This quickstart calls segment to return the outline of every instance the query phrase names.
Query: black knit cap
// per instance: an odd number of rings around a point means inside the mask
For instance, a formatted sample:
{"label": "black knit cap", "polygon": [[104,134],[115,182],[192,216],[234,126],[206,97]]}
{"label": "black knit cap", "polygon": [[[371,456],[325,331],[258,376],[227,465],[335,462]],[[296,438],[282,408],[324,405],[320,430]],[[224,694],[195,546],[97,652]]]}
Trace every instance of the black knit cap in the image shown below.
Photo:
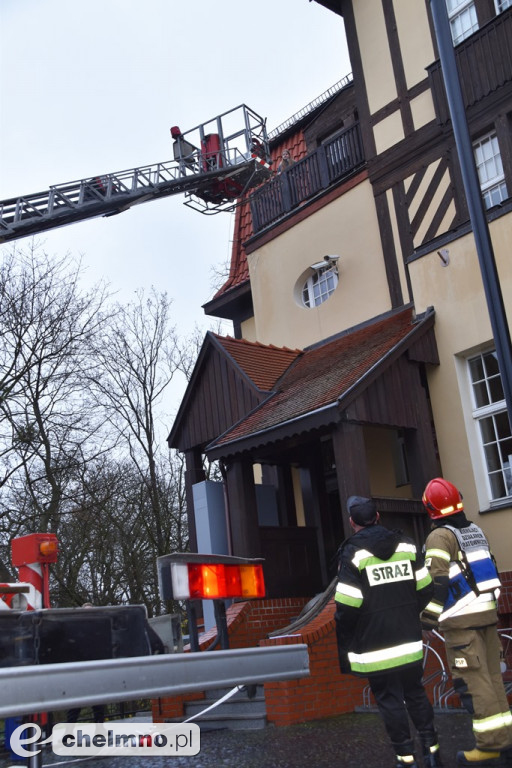
{"label": "black knit cap", "polygon": [[359,496],[350,496],[347,501],[347,510],[354,523],[361,526],[368,526],[375,523],[377,515],[377,510],[375,502],[371,499]]}

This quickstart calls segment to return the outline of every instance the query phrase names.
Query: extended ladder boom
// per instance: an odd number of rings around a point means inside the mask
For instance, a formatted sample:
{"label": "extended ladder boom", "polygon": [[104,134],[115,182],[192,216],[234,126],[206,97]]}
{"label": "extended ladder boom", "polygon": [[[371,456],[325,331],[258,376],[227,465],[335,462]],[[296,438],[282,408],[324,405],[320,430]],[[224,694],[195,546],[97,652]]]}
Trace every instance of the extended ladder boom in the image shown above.
{"label": "extended ladder boom", "polygon": [[[174,160],[52,186],[47,191],[0,201],[0,243],[94,217],[114,215],[142,203],[183,192],[187,197],[186,203],[204,213],[214,213],[232,207],[233,201],[242,196],[249,189],[270,176],[268,143],[263,119],[242,105],[182,135],[178,128],[171,131],[174,139]],[[238,118],[241,122],[241,128],[227,136],[223,125],[227,120],[231,123]]]}

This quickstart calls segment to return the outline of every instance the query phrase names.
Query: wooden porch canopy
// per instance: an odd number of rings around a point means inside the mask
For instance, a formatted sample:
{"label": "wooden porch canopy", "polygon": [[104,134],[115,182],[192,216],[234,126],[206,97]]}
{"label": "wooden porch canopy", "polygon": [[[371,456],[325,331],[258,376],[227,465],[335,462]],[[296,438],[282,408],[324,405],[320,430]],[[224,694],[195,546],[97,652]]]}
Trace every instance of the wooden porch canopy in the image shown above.
{"label": "wooden porch canopy", "polygon": [[439,364],[434,332],[434,310],[428,310],[423,316],[415,318],[412,308],[408,307],[379,317],[319,344],[301,351],[260,344],[207,333],[190,382],[168,439],[169,446],[186,453],[198,450],[207,454],[210,459],[225,459],[243,454],[251,454],[257,462],[259,452],[265,453],[265,446],[340,422],[349,422],[408,428],[418,428],[418,398],[420,383],[416,363]]}
{"label": "wooden porch canopy", "polygon": [[[346,498],[353,492],[370,495],[369,473],[365,455],[363,428],[366,424],[404,430],[412,495],[419,500],[427,478],[437,474],[437,464],[423,363],[438,364],[433,309],[416,318],[410,306],[384,315],[309,348],[293,350],[207,334],[191,380],[168,441],[170,446],[185,453],[187,505],[190,512],[194,509],[192,486],[205,479],[202,456],[220,460],[224,475],[232,554],[243,557],[264,557],[267,594],[274,596],[306,595],[325,586],[332,547],[339,543],[339,531],[330,530],[320,460],[321,440],[328,437],[332,446],[343,533],[348,536],[349,525],[344,513]],[[266,526],[259,525],[253,464],[267,465],[282,475],[276,487],[286,496],[279,505],[280,525]],[[307,467],[311,481],[315,486],[305,527],[298,527],[287,492],[290,466]],[[394,524],[407,504],[405,525],[416,527],[416,502],[400,500],[398,505],[389,500],[385,518]],[[195,514],[189,514],[189,532],[192,551],[196,551]]]}
{"label": "wooden porch canopy", "polygon": [[391,312],[303,351],[276,347],[207,333],[190,382],[168,439],[169,446],[183,452],[199,449],[212,459],[225,458],[243,453],[257,453],[264,445],[340,421],[407,427],[418,427],[416,388],[420,385],[415,372],[406,361],[439,364],[433,328],[435,315],[432,309],[416,320],[411,307],[397,312]]}

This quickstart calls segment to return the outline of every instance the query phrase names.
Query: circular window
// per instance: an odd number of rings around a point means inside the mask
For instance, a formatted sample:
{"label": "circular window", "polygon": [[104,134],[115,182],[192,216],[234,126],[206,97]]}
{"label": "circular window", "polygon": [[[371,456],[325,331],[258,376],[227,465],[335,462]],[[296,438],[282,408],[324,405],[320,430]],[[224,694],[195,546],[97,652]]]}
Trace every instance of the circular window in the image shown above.
{"label": "circular window", "polygon": [[302,286],[301,297],[303,305],[309,308],[315,307],[321,304],[327,300],[335,290],[338,284],[338,269],[336,264],[329,263],[319,268],[311,268]]}

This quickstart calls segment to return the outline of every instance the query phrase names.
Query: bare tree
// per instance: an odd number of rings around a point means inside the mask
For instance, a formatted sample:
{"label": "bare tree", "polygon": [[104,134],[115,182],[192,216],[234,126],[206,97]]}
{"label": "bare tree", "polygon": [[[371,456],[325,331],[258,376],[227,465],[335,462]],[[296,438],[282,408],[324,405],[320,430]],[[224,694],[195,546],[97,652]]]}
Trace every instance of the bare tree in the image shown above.
{"label": "bare tree", "polygon": [[125,306],[118,306],[115,315],[106,329],[97,350],[97,356],[103,370],[92,383],[98,402],[105,411],[110,424],[117,434],[119,451],[130,459],[145,490],[151,511],[150,534],[157,554],[163,554],[169,546],[165,517],[167,512],[163,496],[159,465],[159,457],[163,438],[160,433],[157,413],[165,391],[177,370],[176,364],[178,344],[175,328],[170,325],[170,301],[164,292],[160,293],[153,289],[147,297],[142,290],[138,293],[135,301]]}
{"label": "bare tree", "polygon": [[0,403],[2,422],[0,438],[4,492],[0,503],[11,532],[17,526],[28,531],[58,531],[60,516],[73,502],[83,466],[106,449],[107,436],[98,413],[92,408],[89,393],[84,381],[94,363],[92,356],[93,340],[105,319],[102,309],[107,294],[102,286],[85,293],[80,290],[79,281],[81,268],[67,257],[54,262],[36,246],[25,251],[13,250],[3,263],[4,291],[11,297],[0,340],[5,394]]}
{"label": "bare tree", "polygon": [[23,251],[12,249],[0,269],[1,326],[0,335],[0,472],[0,553],[8,563],[7,548],[10,538],[28,533],[50,531],[58,535],[61,550],[57,564],[52,569],[52,605],[78,605],[88,599],[97,604],[145,603],[151,616],[162,611],[157,578],[157,557],[172,550],[188,548],[182,457],[166,451],[159,415],[163,396],[179,365],[178,340],[170,322],[170,302],[163,292],[139,293],[133,303],[106,308],[107,294],[102,286],[86,293],[80,289],[80,267],[68,258],[53,260],[36,247]]}

